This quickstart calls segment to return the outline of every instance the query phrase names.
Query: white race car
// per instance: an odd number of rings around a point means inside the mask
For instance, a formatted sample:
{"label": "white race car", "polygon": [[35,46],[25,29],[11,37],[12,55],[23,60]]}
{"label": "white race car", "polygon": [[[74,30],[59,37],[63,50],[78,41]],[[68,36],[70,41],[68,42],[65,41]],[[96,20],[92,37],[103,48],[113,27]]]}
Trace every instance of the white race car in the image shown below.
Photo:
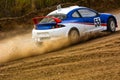
{"label": "white race car", "polygon": [[[61,8],[61,6],[58,6],[56,10],[50,13],[46,16],[41,17],[37,17],[33,18],[34,24],[34,29],[32,31],[32,38],[33,38],[35,42],[41,43],[45,41],[60,39],[62,37],[66,37],[71,41],[79,41],[80,37],[85,36],[86,32],[87,33],[98,31],[104,31],[115,32],[116,30],[117,25],[117,21],[115,17],[111,14],[105,13],[100,13],[92,9],[86,7],[72,6],[65,8]],[[40,22],[38,21],[39,19],[41,20]]]}

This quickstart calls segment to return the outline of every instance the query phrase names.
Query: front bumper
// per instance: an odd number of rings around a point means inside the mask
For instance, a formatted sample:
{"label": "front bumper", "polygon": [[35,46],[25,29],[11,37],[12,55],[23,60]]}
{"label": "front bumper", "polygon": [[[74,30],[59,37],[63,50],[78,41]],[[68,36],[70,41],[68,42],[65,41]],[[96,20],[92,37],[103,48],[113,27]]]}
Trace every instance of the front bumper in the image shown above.
{"label": "front bumper", "polygon": [[32,37],[35,42],[42,42],[46,41],[55,40],[59,39],[63,37],[67,37],[68,36],[67,33],[67,29],[65,27],[63,28],[52,29],[46,30],[37,30],[33,29],[32,32]]}

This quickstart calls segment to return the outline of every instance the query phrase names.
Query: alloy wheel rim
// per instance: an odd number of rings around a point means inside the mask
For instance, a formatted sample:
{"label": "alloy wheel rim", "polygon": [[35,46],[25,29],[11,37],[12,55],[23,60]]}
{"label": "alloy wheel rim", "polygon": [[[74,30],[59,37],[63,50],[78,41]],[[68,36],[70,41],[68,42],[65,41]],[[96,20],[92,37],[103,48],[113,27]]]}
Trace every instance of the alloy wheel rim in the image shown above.
{"label": "alloy wheel rim", "polygon": [[111,21],[110,26],[111,26],[111,30],[114,31],[115,31],[115,25],[114,21]]}
{"label": "alloy wheel rim", "polygon": [[79,36],[78,37],[78,32],[74,30],[73,32],[72,30],[71,37],[72,41],[75,41],[73,42],[77,41]]}

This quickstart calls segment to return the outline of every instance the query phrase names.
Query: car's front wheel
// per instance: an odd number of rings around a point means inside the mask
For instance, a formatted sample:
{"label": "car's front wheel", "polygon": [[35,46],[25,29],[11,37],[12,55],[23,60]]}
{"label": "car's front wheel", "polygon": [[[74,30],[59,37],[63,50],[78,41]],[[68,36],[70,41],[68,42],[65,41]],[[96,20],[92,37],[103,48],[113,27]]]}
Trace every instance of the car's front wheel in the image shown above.
{"label": "car's front wheel", "polygon": [[71,44],[74,44],[79,42],[80,40],[80,36],[78,30],[74,29],[72,29],[69,34],[69,40]]}
{"label": "car's front wheel", "polygon": [[114,19],[112,18],[111,18],[108,20],[107,29],[109,32],[115,32],[116,30],[116,24]]}

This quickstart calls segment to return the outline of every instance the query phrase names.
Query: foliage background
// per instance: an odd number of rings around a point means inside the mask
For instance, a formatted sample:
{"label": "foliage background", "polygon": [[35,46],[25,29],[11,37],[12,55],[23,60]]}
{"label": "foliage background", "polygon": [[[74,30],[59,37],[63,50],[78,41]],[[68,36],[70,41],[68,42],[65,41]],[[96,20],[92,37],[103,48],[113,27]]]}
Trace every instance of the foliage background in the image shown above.
{"label": "foliage background", "polygon": [[[97,10],[102,11],[106,10],[120,7],[120,0],[0,0],[0,18],[7,17],[15,17],[22,16],[36,10],[40,10],[48,7],[60,4],[64,4],[69,3],[67,4],[71,3],[73,4],[73,3],[81,6],[85,6],[96,9]],[[64,6],[66,6],[65,4]]]}
{"label": "foliage background", "polygon": [[[55,10],[57,5],[60,4],[62,5],[62,7],[72,6],[75,5],[84,6],[95,9],[96,10],[100,12],[113,11],[111,10],[119,9],[120,7],[120,0],[0,0],[0,38],[4,38],[3,37],[12,35],[12,36],[19,33],[21,34],[22,33],[26,33],[27,31],[31,31],[33,27],[32,18],[38,16],[44,16],[50,12],[54,10]],[[10,32],[10,34],[7,33]],[[7,35],[4,35],[5,34]]]}

